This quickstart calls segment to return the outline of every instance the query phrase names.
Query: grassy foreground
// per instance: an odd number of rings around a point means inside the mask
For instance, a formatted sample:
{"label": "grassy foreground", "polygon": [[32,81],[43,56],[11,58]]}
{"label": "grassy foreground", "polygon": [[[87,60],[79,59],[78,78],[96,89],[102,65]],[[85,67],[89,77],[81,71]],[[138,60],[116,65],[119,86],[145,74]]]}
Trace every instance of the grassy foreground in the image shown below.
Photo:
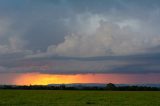
{"label": "grassy foreground", "polygon": [[74,91],[54,90],[8,90],[0,90],[0,106],[160,106],[160,92],[151,92],[129,91],[83,91]]}

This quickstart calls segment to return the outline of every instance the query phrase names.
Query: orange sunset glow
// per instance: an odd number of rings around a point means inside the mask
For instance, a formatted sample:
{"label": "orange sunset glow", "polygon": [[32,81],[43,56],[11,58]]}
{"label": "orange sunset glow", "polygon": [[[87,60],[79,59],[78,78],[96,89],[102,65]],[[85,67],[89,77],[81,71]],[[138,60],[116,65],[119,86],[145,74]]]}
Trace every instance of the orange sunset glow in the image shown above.
{"label": "orange sunset glow", "polygon": [[[118,84],[119,83],[140,83],[145,81],[147,82],[152,81],[153,83],[155,79],[156,82],[158,78],[158,75],[157,78],[154,74],[144,75],[140,75],[134,74],[136,75],[122,74],[65,74],[67,75],[63,74],[62,75],[58,74],[50,74],[32,73],[28,73],[26,74],[21,74],[16,77],[13,81],[14,84],[21,85],[39,85],[56,84],[61,84],[78,83],[108,83],[110,82]],[[154,76],[156,77],[153,77]]]}

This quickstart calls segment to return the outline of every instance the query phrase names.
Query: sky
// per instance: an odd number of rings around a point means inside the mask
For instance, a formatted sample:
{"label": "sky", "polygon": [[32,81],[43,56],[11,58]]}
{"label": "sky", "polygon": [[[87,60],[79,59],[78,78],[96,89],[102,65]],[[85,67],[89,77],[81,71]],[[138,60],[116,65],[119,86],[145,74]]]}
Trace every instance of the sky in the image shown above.
{"label": "sky", "polygon": [[19,85],[40,84],[47,85],[45,84],[62,83],[110,83],[110,82],[119,84],[124,83],[160,83],[160,26],[160,0],[82,0],[8,0],[0,0],[0,84],[15,84]]}

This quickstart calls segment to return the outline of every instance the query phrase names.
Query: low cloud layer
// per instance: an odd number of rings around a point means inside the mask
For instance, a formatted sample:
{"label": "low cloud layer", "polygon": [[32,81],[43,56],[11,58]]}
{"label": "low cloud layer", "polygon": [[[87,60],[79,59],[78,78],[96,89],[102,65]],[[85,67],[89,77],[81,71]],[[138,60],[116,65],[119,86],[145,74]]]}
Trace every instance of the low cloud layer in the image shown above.
{"label": "low cloud layer", "polygon": [[160,73],[159,69],[160,69],[160,63],[159,59],[160,59],[159,53],[152,53],[148,54],[135,55],[123,56],[115,56],[95,57],[80,58],[72,57],[40,57],[36,57],[32,58],[15,60],[5,61],[0,63],[3,66],[0,66],[0,73],[22,73],[37,72],[41,73],[60,74],[77,74],[96,73],[124,73],[133,74],[137,73],[141,74],[152,73]]}

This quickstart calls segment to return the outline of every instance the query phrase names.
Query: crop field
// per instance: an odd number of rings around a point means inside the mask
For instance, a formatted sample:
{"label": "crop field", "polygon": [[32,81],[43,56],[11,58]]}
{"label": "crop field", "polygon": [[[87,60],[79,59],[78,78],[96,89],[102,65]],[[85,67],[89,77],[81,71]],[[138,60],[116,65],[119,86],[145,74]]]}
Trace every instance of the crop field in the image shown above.
{"label": "crop field", "polygon": [[144,91],[83,91],[77,90],[79,91],[65,90],[0,90],[0,106],[160,106],[160,92],[154,92],[148,91],[150,92]]}

